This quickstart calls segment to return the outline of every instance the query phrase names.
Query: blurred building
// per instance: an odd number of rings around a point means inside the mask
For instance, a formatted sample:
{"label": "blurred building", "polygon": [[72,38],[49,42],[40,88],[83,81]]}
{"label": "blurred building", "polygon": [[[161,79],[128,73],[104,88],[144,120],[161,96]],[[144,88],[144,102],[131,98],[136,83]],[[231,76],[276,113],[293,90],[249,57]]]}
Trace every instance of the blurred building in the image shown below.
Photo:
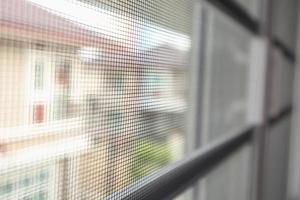
{"label": "blurred building", "polygon": [[[8,194],[6,198],[15,198],[14,194],[24,191],[24,198],[57,199],[91,199],[95,196],[106,195],[123,187],[131,182],[128,148],[134,148],[134,140],[142,131],[147,135],[149,131],[153,133],[155,140],[160,140],[159,134],[162,129],[169,135],[164,141],[179,146],[172,150],[173,159],[179,159],[183,153],[183,146],[178,143],[184,136],[182,120],[186,106],[185,91],[186,84],[182,80],[186,74],[186,64],[180,60],[187,60],[187,54],[170,46],[160,46],[142,51],[142,58],[133,50],[139,41],[124,42],[106,34],[99,33],[92,28],[70,20],[61,13],[56,13],[31,2],[18,0],[8,1],[1,1],[1,33],[0,46],[1,62],[1,107],[0,111],[1,135],[1,163],[5,163],[2,167],[0,195]],[[131,37],[138,34],[135,24],[126,22],[124,37]],[[163,56],[161,63],[151,63],[152,57]],[[156,120],[165,120],[166,127],[158,127]],[[128,166],[117,168],[118,176],[112,167],[119,164]],[[178,56],[178,60],[172,60],[173,52]],[[10,12],[8,7],[12,7],[16,12]],[[117,161],[112,161],[112,157],[119,157]],[[29,12],[31,17],[23,18]],[[147,70],[148,65],[152,67],[151,71]],[[162,54],[167,51],[171,56]],[[147,91],[141,97],[141,91]],[[58,180],[62,185],[54,184]],[[177,133],[174,138],[170,133]],[[155,167],[148,169],[150,173]],[[15,172],[16,177],[11,178]],[[141,79],[140,75],[146,78]]]}
{"label": "blurred building", "polygon": [[[300,182],[297,153],[298,147],[297,108],[294,119],[292,115],[293,106],[297,107],[297,83],[294,78],[298,79],[297,71],[296,35],[298,2],[294,0],[285,1],[273,0],[232,0],[228,1],[216,0],[150,0],[0,0],[0,200],[68,200],[121,199],[128,194],[137,193],[145,199],[165,194],[158,186],[171,182],[164,190],[171,192],[172,188],[180,188],[170,196],[175,197],[186,188],[190,189],[177,199],[212,200],[278,200],[284,199],[297,200]],[[222,152],[217,152],[226,147],[230,153]],[[232,142],[231,137],[240,139]],[[207,162],[203,163],[207,158],[212,158]]]}
{"label": "blurred building", "polygon": [[[119,183],[118,179],[126,180],[125,174],[120,177],[113,177],[112,172],[103,172],[103,166],[109,165],[107,157],[117,154],[104,147],[113,140],[119,140],[120,145],[126,145],[127,141],[119,139],[122,133],[129,131],[130,127],[125,124],[121,124],[121,120],[135,120],[133,115],[127,113],[134,108],[131,103],[118,100],[123,96],[134,93],[138,87],[133,80],[137,75],[136,64],[132,62],[117,64],[116,60],[123,58],[132,54],[129,50],[128,44],[122,44],[95,33],[82,25],[76,23],[29,2],[17,0],[1,2],[1,57],[1,130],[1,178],[1,193],[9,193],[12,199],[16,191],[24,190],[24,195],[29,197],[38,195],[41,200],[47,197],[66,199],[70,194],[72,198],[87,198],[91,195],[110,192],[105,188],[113,189],[103,184],[103,179],[112,179],[113,188],[120,188],[126,183]],[[110,116],[103,116],[101,109],[109,109]],[[59,178],[63,182],[61,186],[53,185]],[[135,95],[130,95],[132,103],[137,101]],[[111,77],[108,79],[98,79],[103,75]],[[117,67],[122,67],[128,70],[120,72]],[[9,12],[8,7],[14,7],[15,12]],[[24,18],[25,13],[31,13],[31,17]],[[94,183],[95,187],[84,188]],[[129,23],[127,29],[134,29]],[[127,162],[125,158],[117,162]],[[11,178],[15,172],[18,177]],[[28,191],[36,192],[31,195]],[[120,106],[127,109],[119,109]]]}

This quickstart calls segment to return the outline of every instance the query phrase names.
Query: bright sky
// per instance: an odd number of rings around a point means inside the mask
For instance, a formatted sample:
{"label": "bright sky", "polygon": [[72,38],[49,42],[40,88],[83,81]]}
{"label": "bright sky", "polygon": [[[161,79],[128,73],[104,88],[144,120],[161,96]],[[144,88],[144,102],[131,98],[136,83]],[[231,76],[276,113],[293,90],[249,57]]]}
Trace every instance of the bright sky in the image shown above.
{"label": "bright sky", "polygon": [[55,14],[83,25],[86,29],[104,34],[103,37],[107,37],[113,40],[121,41],[125,41],[136,44],[136,48],[143,50],[159,46],[165,43],[177,49],[184,51],[188,50],[190,47],[190,38],[183,34],[179,33],[160,27],[143,22],[143,23],[125,16],[120,15],[82,2],[71,0],[26,0],[42,7]]}

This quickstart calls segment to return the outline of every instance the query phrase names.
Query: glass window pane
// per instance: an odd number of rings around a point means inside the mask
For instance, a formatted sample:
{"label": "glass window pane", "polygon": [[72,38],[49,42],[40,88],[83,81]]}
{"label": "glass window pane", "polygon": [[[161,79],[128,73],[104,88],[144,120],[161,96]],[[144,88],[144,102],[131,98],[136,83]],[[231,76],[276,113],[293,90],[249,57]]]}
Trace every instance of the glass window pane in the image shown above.
{"label": "glass window pane", "polygon": [[273,36],[285,45],[292,51],[294,52],[296,47],[296,40],[298,12],[298,7],[299,1],[295,0],[284,1],[280,0],[274,0],[272,3],[272,16],[273,16],[272,20]]}
{"label": "glass window pane", "polygon": [[[249,125],[248,113],[249,93],[249,82],[251,59],[251,49],[252,35],[245,29],[228,17],[216,10],[208,6],[207,13],[206,39],[207,37],[204,71],[204,76],[205,88],[204,86],[203,121],[202,136],[200,141],[203,146],[229,135],[239,133],[245,130]],[[235,153],[213,171],[200,182],[199,197],[203,200],[233,200],[248,199],[250,195],[251,183],[251,173],[252,147],[247,145]]]}
{"label": "glass window pane", "polygon": [[203,133],[202,144],[206,144],[208,142],[227,134],[237,133],[249,125],[247,117],[248,104],[249,74],[251,58],[251,35],[250,33],[220,12],[211,9],[208,13],[206,32],[207,42],[206,55],[204,82],[205,80],[203,111]]}
{"label": "glass window pane", "polygon": [[268,200],[276,200],[285,199],[286,195],[286,185],[287,179],[286,181],[287,176],[289,147],[290,129],[291,118],[287,118],[282,121],[276,124],[269,129],[269,133],[267,135],[267,140],[265,160],[265,165],[267,170],[264,170],[264,181],[265,188],[263,196],[263,199]]}
{"label": "glass window pane", "polygon": [[246,200],[251,199],[251,180],[252,166],[254,166],[252,162],[252,148],[249,144],[239,151],[235,153],[227,160],[219,166],[201,182],[203,188],[202,190],[203,194],[200,196],[203,196],[205,200],[238,200],[242,199]]}
{"label": "glass window pane", "polygon": [[294,71],[294,67],[290,61],[283,55],[281,51],[275,48],[273,48],[272,53],[272,60],[273,66],[272,64],[271,78],[272,76],[271,83],[271,87],[270,94],[271,96],[270,101],[270,105],[269,116],[274,116],[278,115],[281,111],[285,109],[292,104],[293,91]]}

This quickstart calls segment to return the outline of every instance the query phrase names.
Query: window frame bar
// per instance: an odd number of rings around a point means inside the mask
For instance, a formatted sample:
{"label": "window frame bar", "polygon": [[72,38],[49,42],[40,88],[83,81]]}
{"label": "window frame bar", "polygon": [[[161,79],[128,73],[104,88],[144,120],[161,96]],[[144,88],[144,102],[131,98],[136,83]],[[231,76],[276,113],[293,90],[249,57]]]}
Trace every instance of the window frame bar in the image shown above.
{"label": "window frame bar", "polygon": [[184,159],[162,169],[129,186],[122,190],[111,195],[106,199],[117,199],[130,200],[137,199],[142,200],[165,199],[171,199],[182,192],[218,166],[226,159],[236,152],[246,144],[252,142],[252,137],[254,133],[254,127],[250,127],[241,133],[227,135],[196,151]]}

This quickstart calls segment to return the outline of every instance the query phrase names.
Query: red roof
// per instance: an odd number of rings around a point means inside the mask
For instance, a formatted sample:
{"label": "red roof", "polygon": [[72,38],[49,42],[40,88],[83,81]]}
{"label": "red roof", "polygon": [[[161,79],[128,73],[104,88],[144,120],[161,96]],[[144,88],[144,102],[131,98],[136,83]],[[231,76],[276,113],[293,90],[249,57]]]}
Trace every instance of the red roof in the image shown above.
{"label": "red roof", "polygon": [[33,40],[50,41],[69,44],[69,45],[82,46],[90,46],[99,47],[106,49],[121,51],[128,50],[126,47],[120,49],[122,43],[105,38],[103,34],[89,30],[83,25],[67,19],[56,14],[40,6],[24,0],[0,0],[0,16],[1,34],[4,35],[19,37],[28,40]]}

